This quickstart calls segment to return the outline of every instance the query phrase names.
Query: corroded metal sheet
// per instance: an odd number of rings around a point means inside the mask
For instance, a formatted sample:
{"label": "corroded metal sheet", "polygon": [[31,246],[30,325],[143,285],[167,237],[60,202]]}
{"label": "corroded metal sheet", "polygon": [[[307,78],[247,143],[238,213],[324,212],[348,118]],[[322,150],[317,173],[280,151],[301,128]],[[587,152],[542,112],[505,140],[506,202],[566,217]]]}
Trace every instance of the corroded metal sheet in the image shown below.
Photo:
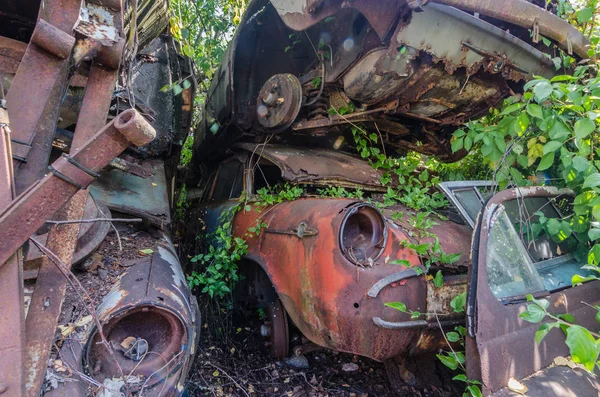
{"label": "corroded metal sheet", "polygon": [[[171,396],[180,395],[184,388],[184,383],[197,348],[201,320],[196,299],[191,293],[173,245],[165,235],[157,243],[152,257],[141,259],[127,270],[115,284],[96,310],[105,334],[114,350],[119,365],[125,373],[130,374],[135,378],[140,377],[143,381],[129,385],[129,390],[148,396]],[[62,349],[62,356],[81,373],[87,373],[100,383],[118,376],[118,368],[102,343],[95,324],[88,332],[82,343],[75,340],[68,341]],[[79,382],[65,382],[48,395],[58,397],[70,394]],[[123,341],[132,336],[137,344],[128,348],[122,348]]]}
{"label": "corroded metal sheet", "polygon": [[[494,392],[507,386],[509,378],[522,379],[552,364],[556,356],[569,356],[569,350],[564,341],[564,334],[558,330],[550,332],[540,344],[533,343],[539,324],[527,322],[518,316],[528,304],[524,301],[502,302],[493,295],[488,280],[488,270],[486,264],[491,222],[497,209],[506,201],[528,197],[555,197],[561,194],[572,195],[572,192],[544,187],[526,187],[502,191],[491,198],[480,215],[479,240],[475,239],[474,252],[478,252],[472,273],[474,277],[469,283],[477,288],[469,288],[476,293],[468,297],[467,316],[475,316],[474,339],[476,343],[476,350],[469,357],[470,362],[467,375],[471,378],[479,376],[487,392]],[[559,291],[543,296],[550,301],[550,311],[555,314],[570,313],[577,319],[577,323],[589,329],[596,328],[595,310],[586,304],[596,305],[600,300],[599,282],[595,281]],[[518,365],[510,358],[519,355]]]}
{"label": "corroded metal sheet", "polygon": [[276,145],[260,145],[240,143],[236,147],[262,157],[272,162],[282,170],[282,178],[295,183],[315,183],[321,185],[328,185],[333,184],[337,186],[356,187],[364,186],[377,190],[388,190],[381,183],[382,172],[375,169],[366,162],[350,155],[333,150],[298,148]]}

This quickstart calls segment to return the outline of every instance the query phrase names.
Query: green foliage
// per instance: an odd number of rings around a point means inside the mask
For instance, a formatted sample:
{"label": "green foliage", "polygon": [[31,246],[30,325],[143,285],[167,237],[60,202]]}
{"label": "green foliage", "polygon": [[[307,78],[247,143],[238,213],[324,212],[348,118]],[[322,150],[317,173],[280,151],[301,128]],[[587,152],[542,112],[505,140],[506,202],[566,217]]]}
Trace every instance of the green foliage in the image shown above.
{"label": "green foliage", "polygon": [[[600,355],[600,335],[574,323],[575,319],[571,314],[553,314],[547,311],[551,303],[545,299],[536,299],[531,295],[527,295],[528,304],[526,310],[520,314],[520,317],[526,321],[533,323],[539,323],[546,319],[551,321],[542,324],[536,333],[535,340],[539,344],[550,331],[555,328],[562,330],[566,336],[566,343],[570,350],[571,356],[574,362],[580,364],[592,373],[598,364],[598,358]],[[600,307],[594,307],[594,309],[598,311]]]}
{"label": "green foliage", "polygon": [[193,152],[192,151],[193,144],[194,138],[193,134],[189,134],[186,138],[182,147],[180,157],[180,165],[185,167],[186,166],[191,162]]}
{"label": "green foliage", "polygon": [[[201,85],[200,96],[203,97],[218,66],[229,41],[233,36],[235,28],[239,24],[246,5],[246,0],[171,0],[169,4],[170,8],[170,32],[181,45],[181,50],[183,54],[193,59],[198,69],[196,77]],[[186,81],[176,82],[169,88],[177,91],[185,87]]]}
{"label": "green foliage", "polygon": [[[249,198],[242,196],[237,204],[222,212],[219,216],[219,225],[215,232],[206,237],[209,242],[206,252],[193,256],[189,261],[199,264],[202,271],[195,271],[187,278],[191,287],[202,287],[201,293],[206,293],[212,298],[223,298],[231,293],[235,285],[239,280],[238,263],[248,252],[247,239],[257,237],[267,225],[260,217],[260,213],[265,207],[299,198],[304,192],[302,188],[285,183],[268,188],[260,189],[255,196]],[[235,237],[233,230],[233,222],[235,215],[240,211],[249,212],[254,211],[258,214],[255,223],[246,230],[241,237]]]}
{"label": "green foliage", "polygon": [[[476,397],[483,396],[480,387],[481,383],[476,380],[468,379],[466,375],[466,370],[465,363],[466,359],[465,354],[465,346],[466,328],[463,326],[456,326],[453,331],[445,332],[445,336],[449,350],[443,351],[436,355],[440,362],[453,371],[461,372],[452,379],[466,383],[463,397]],[[423,315],[434,315],[439,322],[439,315],[436,313],[422,313],[408,309],[404,303],[398,302],[385,303],[386,306],[411,315],[411,319],[415,319]],[[464,313],[466,302],[466,291],[455,297],[451,302],[451,306],[455,313]],[[434,280],[435,285],[437,280],[439,271]]]}
{"label": "green foliage", "polygon": [[[384,206],[390,206],[400,203],[416,210],[434,211],[447,206],[447,202],[444,196],[435,187],[441,180],[429,171],[422,156],[416,153],[412,153],[400,158],[391,157],[386,154],[378,133],[369,133],[361,126],[353,125],[352,132],[357,151],[363,159],[367,160],[376,169],[385,171],[381,179],[382,185],[389,187],[384,197]],[[343,117],[342,110],[331,109]]]}
{"label": "green foliage", "polygon": [[600,77],[596,77],[592,66],[579,66],[573,76],[560,75],[550,79],[536,78],[525,85],[526,91],[522,97],[512,97],[506,100],[501,109],[490,111],[489,115],[481,120],[468,123],[466,129],[457,131],[453,138],[453,148],[457,150],[464,148],[468,137],[495,170],[495,179],[502,188],[513,185],[522,186],[537,184],[550,184],[575,190],[574,215],[564,219],[547,219],[540,215],[539,224],[533,227],[548,234],[555,242],[563,242],[571,238],[574,231],[578,233],[577,241],[590,252],[595,246],[595,241],[600,235],[591,225],[595,221],[600,221],[600,160],[598,125],[600,113]]}
{"label": "green foliage", "polygon": [[354,191],[348,190],[342,187],[329,186],[329,187],[321,189],[317,189],[317,194],[323,197],[340,198],[347,198],[363,200],[364,196],[363,191],[359,188],[355,189]]}

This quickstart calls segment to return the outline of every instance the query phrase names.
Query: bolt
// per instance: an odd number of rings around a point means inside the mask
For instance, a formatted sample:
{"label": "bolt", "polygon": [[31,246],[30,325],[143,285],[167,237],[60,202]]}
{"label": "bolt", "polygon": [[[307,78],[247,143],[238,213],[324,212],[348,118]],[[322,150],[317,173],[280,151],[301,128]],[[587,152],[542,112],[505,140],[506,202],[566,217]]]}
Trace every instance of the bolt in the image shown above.
{"label": "bolt", "polygon": [[259,117],[264,118],[268,118],[269,116],[269,109],[264,105],[259,105],[257,109],[257,113]]}
{"label": "bolt", "polygon": [[263,97],[263,103],[269,106],[273,104],[275,101],[275,96],[273,93],[269,93],[264,96]]}
{"label": "bolt", "polygon": [[0,394],[4,393],[7,389],[7,385],[5,383],[1,383],[0,381]]}

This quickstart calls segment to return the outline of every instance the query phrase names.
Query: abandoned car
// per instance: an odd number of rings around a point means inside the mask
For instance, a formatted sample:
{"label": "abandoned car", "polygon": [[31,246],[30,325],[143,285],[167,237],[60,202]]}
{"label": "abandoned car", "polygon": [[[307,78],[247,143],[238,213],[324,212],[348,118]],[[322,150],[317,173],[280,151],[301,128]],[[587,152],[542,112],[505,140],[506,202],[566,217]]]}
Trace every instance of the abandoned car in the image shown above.
{"label": "abandoned car", "polygon": [[[454,206],[442,218],[430,213],[433,224],[430,231],[436,235],[444,252],[462,254],[456,263],[434,263],[429,272],[443,271],[444,283],[438,288],[424,276],[424,260],[406,245],[432,241],[416,232],[413,222],[419,214],[398,203],[382,212],[376,204],[387,189],[380,182],[381,172],[374,169],[367,162],[346,154],[330,150],[241,143],[232,147],[233,155],[219,165],[206,181],[204,195],[193,211],[208,240],[220,225],[230,224],[232,236],[246,239],[249,250],[239,263],[239,272],[244,275],[235,294],[241,301],[264,310],[266,318],[260,329],[273,356],[282,359],[291,354],[300,355],[318,346],[368,357],[386,363],[392,384],[401,390],[404,385],[414,386],[418,377],[411,373],[407,361],[418,359],[447,347],[440,328],[447,330],[466,322],[468,333],[467,355],[470,377],[482,380],[487,392],[495,392],[507,385],[509,378],[521,379],[551,364],[555,356],[568,354],[559,331],[552,335],[538,347],[533,343],[537,325],[528,323],[518,317],[525,304],[525,295],[549,296],[557,312],[569,311],[584,323],[594,320],[593,310],[581,302],[584,298],[592,304],[600,299],[597,285],[585,285],[570,289],[572,276],[583,272],[573,253],[573,235],[559,245],[544,235],[534,238],[518,234],[543,214],[547,218],[563,217],[569,210],[570,192],[548,188],[521,188],[494,193],[490,182],[445,182],[440,187]],[[259,189],[285,183],[301,187],[305,194],[293,201],[247,207],[234,214],[227,210],[243,202],[251,204]],[[364,199],[327,197],[318,190],[332,185],[361,190]],[[467,290],[467,315],[455,313],[450,304],[451,298]],[[423,315],[417,318],[384,305],[398,300]],[[292,326],[302,334],[304,343],[290,344]],[[248,234],[248,230],[262,224],[259,234]],[[391,216],[391,211],[402,214],[401,218]]]}
{"label": "abandoned car", "polygon": [[522,92],[522,85],[534,75],[550,77],[557,72],[549,56],[553,50],[541,42],[540,36],[548,38],[580,59],[587,58],[587,39],[571,25],[543,8],[549,2],[518,0],[480,2],[471,0],[391,1],[255,0],[250,3],[207,93],[206,107],[200,128],[195,133],[194,162],[198,167],[204,162],[221,157],[232,141],[263,142],[266,137],[272,135],[270,143],[332,148],[349,151],[355,147],[350,128],[360,122],[369,133],[379,134],[389,154],[413,151],[437,156],[443,161],[453,161],[463,156],[465,152],[452,153],[449,142],[452,133],[467,121],[482,116],[509,96]]}

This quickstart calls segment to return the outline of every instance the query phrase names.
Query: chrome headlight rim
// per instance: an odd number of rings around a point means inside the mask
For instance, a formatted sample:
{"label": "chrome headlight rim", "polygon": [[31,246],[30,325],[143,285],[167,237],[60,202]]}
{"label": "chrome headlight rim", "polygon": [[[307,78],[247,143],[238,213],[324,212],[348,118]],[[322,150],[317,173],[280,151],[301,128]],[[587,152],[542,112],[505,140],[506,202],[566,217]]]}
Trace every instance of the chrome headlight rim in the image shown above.
{"label": "chrome headlight rim", "polygon": [[[372,267],[385,250],[388,239],[388,231],[386,218],[380,210],[372,204],[362,202],[358,202],[351,205],[347,208],[340,224],[338,240],[340,249],[345,258],[355,265],[363,267]],[[364,239],[365,243],[361,247],[357,247],[358,251],[362,250],[363,252],[353,252],[353,246],[348,244],[356,237]],[[362,228],[363,232],[355,236],[357,230]],[[367,238],[363,237],[366,232]]]}

